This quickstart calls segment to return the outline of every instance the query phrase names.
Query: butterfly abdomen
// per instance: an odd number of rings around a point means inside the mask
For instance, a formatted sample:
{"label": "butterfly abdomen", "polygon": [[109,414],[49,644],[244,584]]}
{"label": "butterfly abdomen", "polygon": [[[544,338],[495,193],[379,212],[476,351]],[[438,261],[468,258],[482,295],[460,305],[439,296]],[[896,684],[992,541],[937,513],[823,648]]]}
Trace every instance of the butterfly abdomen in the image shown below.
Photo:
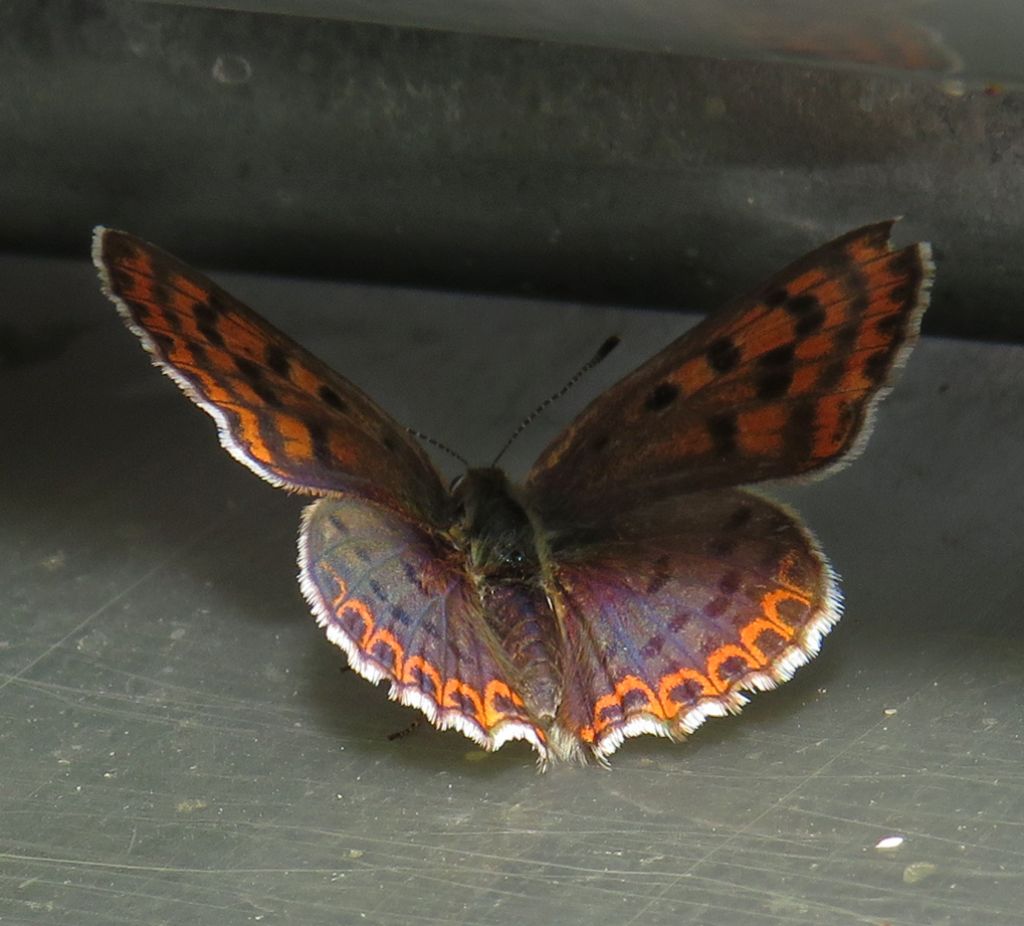
{"label": "butterfly abdomen", "polygon": [[482,604],[484,616],[500,648],[501,655],[509,663],[509,677],[516,679],[516,687],[530,714],[546,729],[555,716],[561,696],[561,688],[555,619],[545,594],[537,585],[506,583],[485,589]]}

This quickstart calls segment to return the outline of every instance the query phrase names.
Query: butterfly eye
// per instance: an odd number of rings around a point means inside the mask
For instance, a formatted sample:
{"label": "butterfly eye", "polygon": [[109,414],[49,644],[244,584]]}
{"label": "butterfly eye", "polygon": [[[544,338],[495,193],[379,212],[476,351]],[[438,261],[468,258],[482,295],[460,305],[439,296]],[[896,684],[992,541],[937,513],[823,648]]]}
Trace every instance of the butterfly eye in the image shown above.
{"label": "butterfly eye", "polygon": [[525,554],[519,549],[513,549],[507,553],[507,560],[510,565],[521,566],[526,560]]}

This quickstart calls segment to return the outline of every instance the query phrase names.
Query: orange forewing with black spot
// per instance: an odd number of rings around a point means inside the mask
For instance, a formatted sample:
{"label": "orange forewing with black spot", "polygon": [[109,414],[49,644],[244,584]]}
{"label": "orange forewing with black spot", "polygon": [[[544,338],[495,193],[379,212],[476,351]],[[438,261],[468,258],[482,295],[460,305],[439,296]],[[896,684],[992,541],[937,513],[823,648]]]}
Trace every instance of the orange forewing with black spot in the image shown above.
{"label": "orange forewing with black spot", "polygon": [[694,491],[801,475],[834,466],[858,448],[865,436],[873,405],[889,382],[892,373],[916,339],[932,273],[928,246],[919,244],[893,251],[889,243],[892,221],[857,229],[801,259],[751,293],[711,315],[598,398],[542,454],[529,475],[528,486],[534,494],[573,511],[682,491]]}
{"label": "orange forewing with black spot", "polygon": [[128,233],[99,227],[94,238],[94,256],[106,290],[156,362],[202,408],[216,419],[222,444],[238,460],[275,485],[310,494],[349,492],[408,507],[432,518],[444,503],[444,489],[430,460],[408,433],[361,391],[206,277],[168,254]]}

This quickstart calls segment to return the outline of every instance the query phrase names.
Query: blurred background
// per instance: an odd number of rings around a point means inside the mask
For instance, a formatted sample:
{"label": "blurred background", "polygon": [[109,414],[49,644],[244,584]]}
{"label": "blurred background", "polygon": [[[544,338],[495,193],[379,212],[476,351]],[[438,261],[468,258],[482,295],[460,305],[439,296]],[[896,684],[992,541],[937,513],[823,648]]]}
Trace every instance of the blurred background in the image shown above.
{"label": "blurred background", "polygon": [[201,265],[606,303],[708,309],[821,242],[865,222],[903,214],[903,240],[932,239],[943,269],[926,331],[1006,341],[1024,338],[1022,224],[1024,7],[1009,0],[853,0],[840,4],[810,0],[571,0],[500,3],[469,0],[293,0],[171,4],[102,0],[6,0],[0,14],[0,249],[81,256],[95,222],[128,228]]}

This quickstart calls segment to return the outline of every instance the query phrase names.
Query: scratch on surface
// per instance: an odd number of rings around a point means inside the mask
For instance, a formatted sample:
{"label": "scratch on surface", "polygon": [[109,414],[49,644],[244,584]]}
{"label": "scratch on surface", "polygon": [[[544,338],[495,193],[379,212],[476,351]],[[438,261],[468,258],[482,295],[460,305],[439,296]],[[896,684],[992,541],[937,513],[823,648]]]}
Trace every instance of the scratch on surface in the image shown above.
{"label": "scratch on surface", "polygon": [[[185,726],[216,732],[251,735],[255,730],[280,730],[299,713],[278,704],[272,712],[255,709],[252,704],[243,700],[186,698],[167,698],[144,694],[130,694],[69,686],[18,677],[14,675],[1,676],[0,690],[6,686],[18,686],[49,696],[59,703],[74,707],[78,710],[87,709],[98,715],[128,720],[140,719],[174,728]],[[168,686],[161,682],[159,688],[196,695],[193,689]],[[150,679],[129,673],[120,672],[112,666],[110,672],[156,684]],[[310,735],[300,727],[291,725],[292,734]],[[162,713],[143,714],[139,708],[159,709]],[[82,697],[94,699],[93,703],[83,704]],[[241,725],[240,716],[244,716],[244,729]]]}
{"label": "scratch on surface", "polygon": [[[695,859],[662,888],[650,894],[646,903],[642,903],[628,920],[623,921],[622,926],[633,926],[645,920],[652,907],[663,899],[670,890],[684,879],[693,877],[698,868],[723,851],[746,839],[761,821],[801,793],[810,782],[821,777],[842,757],[857,747],[885,723],[881,718],[876,724],[846,742],[844,746],[831,755],[820,766],[796,781],[792,787],[778,797],[717,845],[708,850],[704,855]],[[737,885],[723,880],[721,885],[728,890],[735,890]],[[854,911],[843,910],[848,915]]]}
{"label": "scratch on surface", "polygon": [[178,549],[164,561],[155,565],[105,602],[97,607],[77,624],[21,667],[17,673],[4,677],[0,683],[0,692],[15,680],[22,680],[34,668],[63,646],[70,640],[84,633],[91,623],[138,588],[217,530],[223,529],[223,522],[211,521],[206,528],[196,532],[189,542]]}
{"label": "scratch on surface", "polygon": [[113,871],[160,874],[216,875],[263,875],[267,874],[280,875],[310,874],[321,875],[330,874],[336,871],[336,867],[324,868],[264,867],[210,867],[206,868],[151,864],[147,865],[53,856],[38,856],[20,853],[0,852],[0,860],[5,860]]}

